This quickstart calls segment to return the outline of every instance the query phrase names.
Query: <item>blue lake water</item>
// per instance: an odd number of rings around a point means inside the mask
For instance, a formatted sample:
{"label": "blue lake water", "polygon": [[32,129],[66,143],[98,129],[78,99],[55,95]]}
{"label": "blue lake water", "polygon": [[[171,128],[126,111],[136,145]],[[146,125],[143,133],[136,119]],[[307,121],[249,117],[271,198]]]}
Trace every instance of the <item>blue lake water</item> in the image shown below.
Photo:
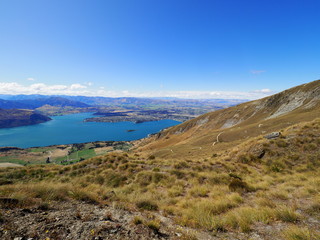
{"label": "blue lake water", "polygon": [[[103,123],[99,122],[85,122],[82,120],[93,116],[92,113],[80,113],[78,114],[74,114],[52,117],[53,120],[44,123],[33,125],[12,128],[0,129],[0,146],[11,146],[25,148],[39,146],[57,145],[61,144],[80,143],[98,141],[127,141],[140,139],[145,137],[149,134],[156,133],[165,128],[179,124],[180,122],[172,120],[164,120],[140,123],[136,124],[131,122]],[[132,132],[127,132],[127,130],[136,130]]]}

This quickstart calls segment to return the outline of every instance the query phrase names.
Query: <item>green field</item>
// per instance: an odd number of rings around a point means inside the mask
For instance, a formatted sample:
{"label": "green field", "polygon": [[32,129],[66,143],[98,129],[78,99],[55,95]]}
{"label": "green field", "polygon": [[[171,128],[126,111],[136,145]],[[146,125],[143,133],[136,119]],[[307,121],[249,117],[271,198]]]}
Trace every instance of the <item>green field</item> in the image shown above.
{"label": "green field", "polygon": [[19,159],[14,156],[4,156],[0,157],[0,163],[8,162],[9,163],[19,164],[23,165],[27,164],[27,162],[23,160]]}
{"label": "green field", "polygon": [[[96,154],[94,150],[92,149],[86,149],[82,150],[73,152],[68,156],[61,157],[54,159],[54,162],[58,163],[67,164],[78,162],[81,158],[83,159],[87,159],[96,156]],[[69,161],[64,163],[62,162],[66,160],[68,160]]]}

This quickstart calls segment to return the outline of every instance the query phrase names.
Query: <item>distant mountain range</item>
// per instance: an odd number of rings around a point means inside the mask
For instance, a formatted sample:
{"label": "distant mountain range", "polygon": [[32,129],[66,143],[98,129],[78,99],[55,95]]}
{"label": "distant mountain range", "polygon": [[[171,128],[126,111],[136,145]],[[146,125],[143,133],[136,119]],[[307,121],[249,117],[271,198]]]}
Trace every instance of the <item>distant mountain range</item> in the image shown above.
{"label": "distant mountain range", "polygon": [[[119,115],[118,111],[131,111],[129,120],[123,116],[116,117],[116,121],[121,121],[125,120],[132,121],[147,121],[163,119],[173,119],[183,121],[190,119],[204,113],[236,105],[245,101],[244,100],[230,99],[210,99],[206,100],[182,99],[173,98],[167,99],[145,98],[121,97],[122,98],[99,97],[75,96],[55,96],[33,95],[0,95],[0,109],[2,112],[2,116],[0,116],[0,127],[11,127],[34,124],[40,122],[47,121],[44,115],[52,116],[59,115],[83,112],[98,112],[105,116],[115,111]],[[36,110],[33,114],[40,114],[30,116],[31,111],[3,111],[11,109]],[[112,121],[109,119],[103,119],[100,117],[92,119],[95,121]],[[159,109],[162,114],[159,115]],[[4,117],[7,114],[9,118]]]}
{"label": "distant mountain range", "polygon": [[63,95],[59,96],[33,95],[0,95],[0,108],[9,109],[16,108],[35,109],[44,105],[57,106],[62,107],[67,106],[83,108],[83,107],[96,106],[108,106],[131,107],[135,106],[142,107],[147,107],[151,105],[164,106],[168,107],[172,106],[173,107],[177,105],[181,107],[213,106],[216,108],[224,108],[248,101],[249,100],[231,99],[190,99],[168,98],[146,98],[124,97],[115,98],[107,97],[99,97],[77,96],[67,96]]}
{"label": "distant mountain range", "polygon": [[[46,105],[64,107],[66,106],[82,108],[87,107],[89,107],[89,105],[85,103],[68,99],[60,97],[36,98],[33,99],[31,98],[22,99],[17,96],[18,100],[6,100],[0,99],[0,108],[5,109],[35,109]],[[38,95],[35,96],[38,97]]]}

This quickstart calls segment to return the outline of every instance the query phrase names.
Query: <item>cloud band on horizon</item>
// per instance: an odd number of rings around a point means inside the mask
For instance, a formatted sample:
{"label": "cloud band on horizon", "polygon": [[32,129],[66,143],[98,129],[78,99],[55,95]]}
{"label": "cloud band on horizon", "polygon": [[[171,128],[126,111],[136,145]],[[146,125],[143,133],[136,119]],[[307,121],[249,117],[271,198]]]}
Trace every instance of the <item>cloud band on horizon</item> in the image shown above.
{"label": "cloud band on horizon", "polygon": [[273,92],[269,89],[254,90],[249,92],[227,91],[160,91],[138,92],[131,92],[127,90],[119,91],[109,91],[102,87],[98,89],[92,88],[92,84],[83,85],[83,84],[76,83],[69,85],[49,85],[42,83],[36,83],[28,85],[23,85],[16,82],[0,82],[0,94],[16,95],[23,94],[29,95],[33,94],[48,95],[61,95],[84,96],[118,97],[136,97],[143,98],[166,97],[182,98],[195,99],[247,99],[252,100],[257,99],[271,95]]}

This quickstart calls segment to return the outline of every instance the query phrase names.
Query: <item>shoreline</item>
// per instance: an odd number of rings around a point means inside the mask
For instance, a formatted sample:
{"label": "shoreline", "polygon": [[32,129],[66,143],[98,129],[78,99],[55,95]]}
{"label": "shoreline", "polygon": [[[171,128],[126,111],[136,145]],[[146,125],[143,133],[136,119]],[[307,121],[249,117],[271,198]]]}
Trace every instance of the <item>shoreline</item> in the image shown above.
{"label": "shoreline", "polygon": [[134,145],[134,141],[94,141],[96,142],[77,143],[69,144],[51,145],[40,147],[21,148],[15,147],[0,147],[0,164],[5,163],[18,164],[24,166],[36,164],[52,164],[65,165],[72,164],[94,157],[104,155],[110,152],[118,151],[122,151],[126,152],[130,150]]}
{"label": "shoreline", "polygon": [[141,139],[147,137],[148,134],[152,133],[156,133],[169,126],[180,124],[180,122],[171,120],[160,120],[142,123],[142,125],[129,122],[122,121],[118,123],[90,123],[83,121],[87,118],[92,116],[92,113],[77,113],[68,115],[52,117],[53,120],[49,122],[30,126],[21,126],[16,128],[4,129],[0,129],[0,134],[3,136],[0,140],[0,147],[17,147],[22,149],[60,145],[75,144],[104,141],[109,142],[127,142]]}

